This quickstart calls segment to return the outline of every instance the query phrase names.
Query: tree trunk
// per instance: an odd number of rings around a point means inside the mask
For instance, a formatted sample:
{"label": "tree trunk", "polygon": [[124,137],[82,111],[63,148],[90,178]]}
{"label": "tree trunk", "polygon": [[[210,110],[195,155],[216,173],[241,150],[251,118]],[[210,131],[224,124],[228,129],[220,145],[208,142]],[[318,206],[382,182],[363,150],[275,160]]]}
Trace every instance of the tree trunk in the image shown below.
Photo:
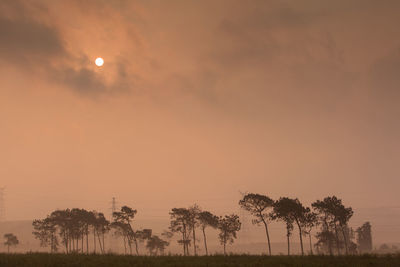
{"label": "tree trunk", "polygon": [[130,237],[127,237],[129,249],[130,255],[132,255],[132,239],[131,241]]}
{"label": "tree trunk", "polygon": [[64,231],[63,237],[65,244],[66,253],[68,254],[69,250],[68,249],[68,243],[69,243],[65,232]]}
{"label": "tree trunk", "polygon": [[302,230],[299,222],[296,220],[296,223],[298,227],[299,231],[299,235],[301,247],[301,253],[303,257],[304,254],[303,242],[302,235]]}
{"label": "tree trunk", "polygon": [[93,241],[94,253],[96,253],[96,230],[97,229],[93,228]]}
{"label": "tree trunk", "polygon": [[290,232],[287,232],[287,242],[288,248],[287,253],[288,251],[288,256],[290,256]]}
{"label": "tree trunk", "polygon": [[310,230],[309,234],[309,238],[310,250],[310,254],[313,255],[312,243],[311,232]]}
{"label": "tree trunk", "polygon": [[271,250],[270,239],[269,235],[268,226],[266,222],[262,216],[262,220],[264,224],[267,238],[268,244],[269,255],[271,256]]}
{"label": "tree trunk", "polygon": [[[332,244],[332,241],[329,237],[328,242],[328,247],[329,253],[332,257],[333,253]],[[327,222],[326,218],[325,217],[324,222],[326,229],[326,231],[330,232],[330,228]]]}
{"label": "tree trunk", "polygon": [[226,256],[226,241],[224,241],[224,247],[223,245],[224,251],[224,256]]}
{"label": "tree trunk", "polygon": [[203,232],[204,244],[207,257],[208,255],[208,251],[206,238],[205,229],[203,226],[202,230]]}
{"label": "tree trunk", "polygon": [[348,255],[348,249],[347,236],[346,236],[344,227],[342,224],[340,225],[344,240],[346,255]]}
{"label": "tree trunk", "polygon": [[134,237],[134,241],[135,245],[136,255],[139,255],[138,246],[137,240],[136,237]]}
{"label": "tree trunk", "polygon": [[196,243],[195,227],[193,224],[193,229],[192,231],[193,235],[193,239],[194,251],[194,255],[197,256]]}
{"label": "tree trunk", "polygon": [[54,238],[52,233],[51,235],[51,242],[50,247],[51,245],[50,252],[51,253],[53,253],[54,242]]}
{"label": "tree trunk", "polygon": [[104,250],[101,243],[100,237],[98,232],[97,231],[97,235],[99,243],[99,244],[102,254],[104,254]]}
{"label": "tree trunk", "polygon": [[105,244],[104,240],[105,242],[104,237],[104,232],[102,232],[102,236],[103,248],[103,249],[106,254],[105,245]]}
{"label": "tree trunk", "polygon": [[87,251],[86,251],[88,255],[89,253],[89,230],[87,225],[86,232],[86,245]]}
{"label": "tree trunk", "polygon": [[186,256],[186,249],[185,236],[183,231],[182,233],[182,242],[183,248],[184,256]]}
{"label": "tree trunk", "polygon": [[340,243],[337,227],[336,222],[334,222],[334,227],[336,239],[337,251],[339,256],[341,254],[340,251]]}
{"label": "tree trunk", "polygon": [[126,242],[126,238],[124,234],[123,238],[124,244],[124,252],[126,256],[127,251]]}

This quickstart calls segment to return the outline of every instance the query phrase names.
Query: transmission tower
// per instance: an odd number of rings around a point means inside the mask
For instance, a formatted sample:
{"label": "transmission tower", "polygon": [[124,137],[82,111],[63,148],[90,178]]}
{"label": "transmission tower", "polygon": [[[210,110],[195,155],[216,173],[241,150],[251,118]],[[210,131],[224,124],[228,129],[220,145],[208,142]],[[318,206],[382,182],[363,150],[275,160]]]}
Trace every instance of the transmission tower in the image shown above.
{"label": "transmission tower", "polygon": [[0,188],[0,221],[5,221],[6,218],[5,213],[5,187],[1,187],[3,188]]}
{"label": "transmission tower", "polygon": [[111,209],[111,218],[113,217],[113,213],[117,211],[117,205],[116,198],[114,197],[112,197],[111,206],[110,211]]}

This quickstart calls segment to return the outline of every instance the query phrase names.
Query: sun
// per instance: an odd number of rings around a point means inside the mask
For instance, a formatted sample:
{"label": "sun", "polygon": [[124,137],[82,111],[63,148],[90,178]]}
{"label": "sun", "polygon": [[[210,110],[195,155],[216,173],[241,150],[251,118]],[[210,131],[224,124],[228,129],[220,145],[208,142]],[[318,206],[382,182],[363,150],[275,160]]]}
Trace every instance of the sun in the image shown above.
{"label": "sun", "polygon": [[104,62],[103,58],[100,57],[96,58],[95,63],[95,64],[100,67],[101,66],[105,63]]}

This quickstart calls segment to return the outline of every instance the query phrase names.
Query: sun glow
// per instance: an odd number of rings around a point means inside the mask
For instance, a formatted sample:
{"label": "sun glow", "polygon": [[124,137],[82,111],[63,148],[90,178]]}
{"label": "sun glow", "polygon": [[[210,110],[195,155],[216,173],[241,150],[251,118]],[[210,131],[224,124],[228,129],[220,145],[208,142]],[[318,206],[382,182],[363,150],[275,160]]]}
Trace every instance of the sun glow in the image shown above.
{"label": "sun glow", "polygon": [[96,58],[95,63],[95,64],[100,67],[101,66],[105,63],[104,62],[103,58],[100,57]]}

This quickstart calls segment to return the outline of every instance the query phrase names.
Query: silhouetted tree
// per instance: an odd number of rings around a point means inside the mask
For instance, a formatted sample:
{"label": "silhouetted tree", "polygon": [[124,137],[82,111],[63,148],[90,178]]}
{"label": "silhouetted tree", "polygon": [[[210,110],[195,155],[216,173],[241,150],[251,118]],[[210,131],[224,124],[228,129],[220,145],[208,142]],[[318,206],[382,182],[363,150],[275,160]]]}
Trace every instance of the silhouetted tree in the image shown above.
{"label": "silhouetted tree", "polygon": [[136,233],[133,229],[131,223],[137,213],[137,210],[135,210],[127,206],[123,206],[119,212],[114,212],[113,214],[113,218],[114,220],[113,225],[118,227],[124,231],[121,232],[123,232],[128,242],[128,244],[130,248],[130,254],[131,252],[131,247],[133,242],[135,245],[136,254],[139,255],[137,237],[136,238]]}
{"label": "silhouetted tree", "polygon": [[312,242],[312,237],[311,232],[314,227],[318,225],[318,221],[317,214],[308,209],[308,210],[304,215],[301,222],[303,226],[303,233],[307,235],[308,235],[309,239],[310,250],[310,254],[313,255]]}
{"label": "silhouetted tree", "polygon": [[102,213],[93,212],[92,222],[91,224],[93,228],[94,244],[94,249],[96,249],[96,235],[98,240],[101,252],[105,254],[105,246],[104,237],[106,233],[110,231],[111,226],[109,221],[105,218],[104,214]]}
{"label": "silhouetted tree", "polygon": [[357,231],[357,242],[360,253],[370,252],[372,249],[372,236],[371,225],[369,222],[365,222],[361,227],[357,228],[356,233]]}
{"label": "silhouetted tree", "polygon": [[48,217],[42,220],[34,220],[32,224],[34,229],[33,234],[36,238],[40,240],[40,245],[41,247],[45,247],[50,246],[50,253],[57,252],[58,248],[58,239],[56,235],[56,231],[57,231],[56,225],[53,220],[52,220]]}
{"label": "silhouetted tree", "polygon": [[215,215],[208,211],[203,211],[199,213],[198,217],[199,223],[203,233],[204,244],[206,253],[206,255],[208,255],[208,251],[206,235],[205,231],[206,227],[208,227],[217,228],[218,226],[219,218]]}
{"label": "silhouetted tree", "polygon": [[166,241],[162,239],[155,235],[149,238],[147,242],[146,247],[151,255],[160,255],[158,254],[163,255],[166,247],[170,244]]}
{"label": "silhouetted tree", "polygon": [[196,204],[188,208],[189,213],[188,222],[189,227],[192,231],[192,236],[194,252],[194,255],[197,255],[196,238],[196,231],[195,233],[196,228],[198,225],[198,217],[201,211],[197,204]]}
{"label": "silhouetted tree", "polygon": [[226,244],[232,244],[237,237],[237,233],[241,228],[241,223],[239,219],[239,216],[234,214],[230,214],[232,215],[225,215],[224,217],[220,217],[218,225],[218,229],[220,230],[219,237],[220,242],[223,246],[224,250],[224,255],[226,255]]}
{"label": "silhouetted tree", "polygon": [[293,199],[285,197],[281,197],[274,205],[274,215],[278,219],[283,220],[286,224],[287,231],[288,249],[288,256],[290,253],[290,238],[291,232],[293,228],[293,224],[297,225],[299,233],[299,237],[301,248],[301,254],[304,255],[303,238],[301,237],[305,234],[304,229],[306,226],[310,226],[311,212],[309,208],[303,206],[301,202],[297,198]]}
{"label": "silhouetted tree", "polygon": [[105,253],[104,244],[104,234],[110,230],[110,225],[109,221],[105,219],[104,215],[95,211],[88,211],[84,209],[72,208],[74,209],[57,210],[53,212],[43,220],[34,220],[32,224],[34,228],[33,235],[40,240],[42,246],[51,246],[51,252],[57,252],[58,242],[57,233],[61,240],[61,242],[65,247],[65,253],[76,252],[84,253],[86,245],[86,253],[89,253],[89,235],[92,230],[93,234],[93,251],[96,252],[96,237],[98,238],[99,244],[102,252]]}
{"label": "silhouetted tree", "polygon": [[54,211],[50,214],[48,218],[55,224],[58,229],[62,244],[64,244],[66,253],[69,253],[72,249],[72,244],[74,244],[74,242],[72,242],[72,231],[73,233],[72,225],[73,227],[70,208],[65,210],[58,210]]}
{"label": "silhouetted tree", "polygon": [[[128,230],[129,232],[128,227],[126,224],[119,222],[112,222],[110,225],[111,228],[114,229],[114,236],[118,238],[118,237],[122,237],[124,246],[124,253],[127,254],[127,242]],[[130,250],[131,252],[131,247]],[[102,251],[102,248],[101,249]]]}
{"label": "silhouetted tree", "polygon": [[273,208],[274,202],[272,199],[264,195],[250,193],[245,195],[239,202],[240,207],[249,212],[257,218],[252,220],[253,224],[259,224],[262,222],[265,228],[267,238],[269,255],[271,255],[271,247],[269,234],[268,227],[268,223],[271,219],[271,215],[268,210]]}
{"label": "silhouetted tree", "polygon": [[191,239],[190,241],[191,225],[191,215],[189,210],[185,208],[173,208],[170,213],[171,220],[170,222],[170,226],[169,228],[172,233],[176,233],[178,232],[182,235],[182,239],[178,240],[178,244],[182,244],[183,248],[184,255],[189,255],[189,251],[188,246],[190,245]]}
{"label": "silhouetted tree", "polygon": [[[335,242],[336,244],[337,252],[340,256],[340,249],[343,243],[348,254],[348,247],[349,239],[346,234],[346,230],[347,224],[349,220],[353,215],[353,211],[351,207],[346,208],[342,203],[342,201],[335,196],[331,197],[325,197],[323,201],[318,200],[312,204],[314,210],[316,210],[320,218],[324,225],[324,231],[334,231]],[[328,244],[329,249],[329,253],[332,254],[332,241],[329,241]],[[341,231],[343,238],[342,240],[339,236],[339,231]]]}
{"label": "silhouetted tree", "polygon": [[350,242],[348,233],[350,232],[346,230],[348,229],[348,223],[350,219],[353,215],[354,213],[351,207],[345,207],[340,199],[339,198],[334,209],[335,211],[335,222],[338,222],[340,230],[342,233],[345,246],[346,254],[350,253],[349,252],[349,242]]}
{"label": "silhouetted tree", "polygon": [[326,198],[322,201],[318,200],[311,204],[313,208],[318,215],[318,219],[322,222],[322,227],[321,232],[317,233],[316,237],[317,237],[318,241],[316,245],[319,250],[326,247],[330,255],[333,255],[333,250],[332,250],[335,239],[334,235],[331,230],[334,223],[334,216],[332,213],[332,211],[329,198]]}
{"label": "silhouetted tree", "polygon": [[274,210],[272,217],[277,220],[285,222],[286,226],[287,246],[288,255],[290,255],[290,237],[292,233],[293,229],[294,217],[293,219],[292,205],[291,207],[292,202],[290,198],[283,197],[274,203]]}
{"label": "silhouetted tree", "polygon": [[329,230],[327,230],[325,225],[323,225],[321,231],[316,234],[317,241],[315,245],[315,246],[317,249],[317,253],[327,251],[332,255],[332,247],[335,241],[335,236],[333,232]]}
{"label": "silhouetted tree", "polygon": [[4,236],[5,240],[4,245],[7,246],[8,254],[10,251],[10,247],[13,246],[17,246],[19,244],[19,240],[18,239],[16,235],[15,237],[15,235],[11,233],[6,233],[8,234],[4,234]]}

